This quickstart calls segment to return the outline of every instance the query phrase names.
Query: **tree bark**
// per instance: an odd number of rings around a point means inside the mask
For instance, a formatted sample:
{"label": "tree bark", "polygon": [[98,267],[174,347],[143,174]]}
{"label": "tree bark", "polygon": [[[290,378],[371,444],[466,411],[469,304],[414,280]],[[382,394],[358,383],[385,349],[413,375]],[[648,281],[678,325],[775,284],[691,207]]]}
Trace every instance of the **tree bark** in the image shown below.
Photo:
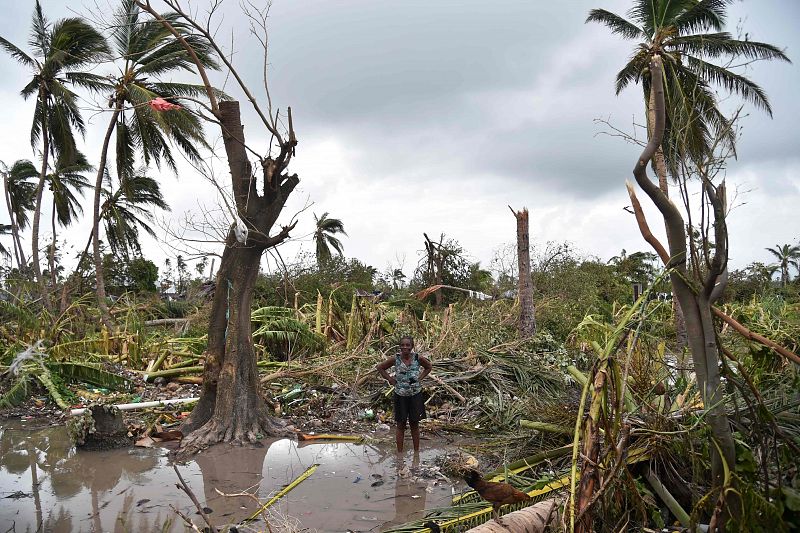
{"label": "tree bark", "polygon": [[284,241],[296,223],[283,227],[277,235],[269,235],[289,196],[299,182],[298,175],[285,173],[297,144],[291,118],[291,108],[287,108],[289,136],[285,139],[277,132],[275,122],[267,121],[241,78],[216,44],[212,35],[174,5],[170,4],[193,27],[206,37],[234,76],[271,133],[277,138],[280,150],[276,158],[269,156],[260,158],[263,182],[263,194],[258,193],[252,167],[247,157],[239,101],[218,102],[203,66],[193,49],[182,35],[146,2],[135,0],[137,5],[150,14],[178,39],[193,61],[203,81],[213,114],[220,124],[231,177],[236,214],[247,229],[246,233],[234,223],[228,233],[217,279],[209,326],[209,337],[201,398],[182,429],[187,436],[182,441],[181,454],[191,453],[222,441],[237,443],[252,442],[264,436],[279,436],[293,433],[271,416],[260,394],[251,332],[250,309],[253,288],[258,272],[263,251]]}
{"label": "tree bark", "polygon": [[[655,94],[653,132],[633,171],[636,181],[650,198],[663,216],[668,237],[670,278],[674,293],[684,314],[689,348],[692,355],[698,386],[702,395],[711,436],[709,447],[712,463],[712,483],[715,488],[722,488],[724,480],[724,463],[731,467],[735,465],[735,452],[733,439],[722,399],[723,395],[720,379],[716,334],[711,312],[712,296],[716,297],[715,285],[717,278],[723,274],[727,261],[727,232],[724,221],[724,212],[709,183],[703,185],[714,207],[715,227],[717,248],[706,279],[700,282],[691,280],[687,267],[687,239],[682,215],[675,205],[660,188],[648,178],[646,168],[662,141],[665,125],[665,107],[661,58],[656,54],[650,62],[651,86]],[[727,512],[736,516],[739,512],[739,501],[733,490],[726,496]]]}
{"label": "tree bark", "polygon": [[56,291],[57,283],[57,278],[55,266],[56,235],[56,203],[54,198],[52,203],[51,224],[52,237],[49,252],[48,263],[50,271],[51,285],[53,291]]}
{"label": "tree bark", "polygon": [[106,300],[106,295],[103,270],[103,259],[101,253],[99,235],[101,194],[104,174],[106,166],[110,139],[121,111],[121,104],[117,101],[105,135],[102,147],[95,185],[93,207],[93,221],[92,232],[93,254],[95,268],[97,300],[102,322],[109,330],[113,329],[110,315]]}
{"label": "tree bark", "polygon": [[[676,332],[676,342],[682,376],[684,374],[685,360],[685,351],[688,346],[688,342],[685,318],[678,299],[673,297],[672,304],[674,319],[674,324]],[[666,163],[663,149],[663,145],[660,142],[653,156],[653,165],[658,179],[659,187],[665,196],[669,198],[669,187]],[[656,98],[654,85],[651,79],[651,87],[648,105],[647,121],[649,137],[652,136],[655,119],[655,98]],[[667,237],[669,242],[669,232],[667,232]]]}
{"label": "tree bark", "polygon": [[536,334],[535,308],[533,298],[533,289],[530,262],[529,227],[529,213],[526,207],[517,212],[510,208],[516,219],[517,225],[518,284],[518,294],[520,305],[520,313],[518,327],[520,338],[530,337]]}
{"label": "tree bark", "polygon": [[[44,108],[41,130],[43,144],[42,155],[42,166],[35,194],[35,206],[32,227],[32,264],[34,273],[39,289],[41,299],[44,307],[52,317],[53,312],[44,278],[41,269],[39,251],[39,234],[42,203],[44,184],[48,166],[50,147],[49,132],[47,126],[47,106],[45,101],[42,104]],[[42,87],[39,92],[39,98],[44,99],[44,88]]]}
{"label": "tree bark", "polygon": [[262,254],[268,248],[283,241],[293,227],[286,227],[275,237],[268,236],[282,209],[288,196],[300,180],[295,176],[281,175],[283,168],[267,164],[263,165],[265,184],[263,196],[257,193],[251,166],[247,158],[238,101],[226,101],[219,104],[220,119],[238,213],[250,231],[244,243],[238,241],[233,225],[229,231],[217,276],[208,332],[209,338],[200,400],[182,429],[186,436],[182,442],[182,453],[193,453],[218,442],[246,443],[255,441],[264,436],[284,436],[293,434],[280,420],[273,417],[260,393],[255,354],[251,333],[251,313],[252,293],[259,271]]}

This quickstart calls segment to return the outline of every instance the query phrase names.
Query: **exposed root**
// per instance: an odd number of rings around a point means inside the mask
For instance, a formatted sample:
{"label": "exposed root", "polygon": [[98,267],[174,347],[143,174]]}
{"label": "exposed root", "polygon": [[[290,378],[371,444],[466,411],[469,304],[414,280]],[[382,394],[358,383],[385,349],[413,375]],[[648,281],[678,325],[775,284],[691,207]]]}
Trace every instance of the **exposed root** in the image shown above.
{"label": "exposed root", "polygon": [[295,437],[295,431],[282,420],[263,414],[250,420],[243,421],[227,420],[221,420],[215,416],[203,425],[186,436],[183,440],[177,454],[179,458],[185,458],[216,444],[225,443],[240,446],[256,443],[266,437]]}

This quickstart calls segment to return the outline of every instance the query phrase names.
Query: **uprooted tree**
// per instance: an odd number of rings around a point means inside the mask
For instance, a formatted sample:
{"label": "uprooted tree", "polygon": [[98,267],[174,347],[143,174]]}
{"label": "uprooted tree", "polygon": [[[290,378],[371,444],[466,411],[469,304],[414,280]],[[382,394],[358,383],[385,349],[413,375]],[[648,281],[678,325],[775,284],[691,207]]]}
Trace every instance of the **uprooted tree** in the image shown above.
{"label": "uprooted tree", "polygon": [[[291,433],[280,421],[271,416],[260,393],[255,354],[251,332],[251,310],[252,294],[264,251],[281,243],[289,236],[294,224],[284,227],[275,235],[269,235],[289,196],[299,182],[298,176],[287,172],[297,141],[293,129],[290,107],[288,111],[288,131],[280,132],[276,113],[261,108],[243,80],[215,40],[209,27],[196,22],[175,0],[164,0],[165,4],[174,11],[194,30],[206,39],[232,75],[260,118],[267,131],[277,143],[277,152],[272,152],[272,141],[265,156],[246,144],[238,101],[219,101],[200,60],[187,40],[145,0],[137,0],[137,4],[167,28],[182,44],[192,57],[206,89],[211,114],[220,127],[230,173],[235,212],[234,221],[228,230],[216,284],[210,319],[202,390],[199,402],[181,429],[185,435],[181,450],[191,453],[219,442],[243,443],[253,442],[265,435],[280,436]],[[266,31],[266,10],[255,14],[262,23],[260,29]],[[256,172],[248,157],[248,151],[257,157],[259,167]],[[263,181],[261,193],[257,187],[257,180]],[[265,38],[261,44],[266,48]]]}

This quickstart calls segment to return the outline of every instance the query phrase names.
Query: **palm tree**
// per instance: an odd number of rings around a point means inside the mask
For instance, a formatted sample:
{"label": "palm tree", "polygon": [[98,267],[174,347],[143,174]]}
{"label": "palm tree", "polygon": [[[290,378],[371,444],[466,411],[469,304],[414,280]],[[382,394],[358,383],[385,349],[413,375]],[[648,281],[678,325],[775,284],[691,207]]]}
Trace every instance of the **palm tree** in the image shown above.
{"label": "palm tree", "polygon": [[58,157],[54,171],[47,175],[48,185],[53,197],[53,202],[51,216],[52,239],[49,256],[49,263],[52,285],[56,286],[55,256],[57,236],[56,223],[65,228],[70,225],[78,215],[84,213],[76,194],[76,192],[83,196],[83,190],[91,185],[84,174],[93,170],[93,166],[89,164],[84,154],[77,151],[73,162],[62,154]]}
{"label": "palm tree", "polygon": [[[739,58],[750,60],[789,59],[781,50],[767,43],[736,39],[723,30],[728,0],[636,0],[628,13],[629,20],[603,9],[592,9],[587,20],[605,24],[615,33],[626,39],[639,41],[629,61],[617,74],[616,89],[617,95],[632,82],[642,84],[643,94],[648,110],[648,133],[652,130],[654,107],[650,80],[649,63],[652,56],[659,53],[662,57],[665,100],[667,119],[664,140],[655,157],[655,165],[662,191],[667,192],[667,169],[676,176],[679,161],[688,157],[696,161],[709,152],[713,139],[724,138],[732,147],[736,138],[730,122],[718,108],[713,86],[720,86],[771,114],[771,107],[762,88],[746,77],[728,68],[730,61]],[[721,66],[711,61],[729,59]]]}
{"label": "palm tree", "polygon": [[335,235],[340,233],[344,235],[348,235],[344,229],[343,223],[340,219],[328,218],[329,213],[325,212],[321,217],[317,218],[316,214],[314,214],[316,228],[313,237],[315,244],[315,249],[317,264],[321,265],[330,259],[332,255],[330,247],[333,247],[339,255],[343,255],[343,244]]}
{"label": "palm tree", "polygon": [[396,268],[392,271],[391,275],[394,289],[397,289],[402,286],[406,276],[400,268]]}
{"label": "palm tree", "polygon": [[653,262],[657,260],[657,256],[650,252],[636,252],[629,254],[623,248],[620,254],[611,258],[607,263],[611,265],[630,283],[643,283],[648,286],[656,276],[656,269]]}
{"label": "palm tree", "polygon": [[[12,224],[0,224],[0,236],[12,235]],[[0,256],[6,257],[10,257],[11,253],[5,246],[1,241],[0,244]]]}
{"label": "palm tree", "polygon": [[781,245],[776,244],[774,248],[766,248],[778,261],[778,267],[780,268],[781,276],[781,286],[785,288],[789,280],[789,267],[790,265],[800,269],[800,245],[791,245],[787,244]]}
{"label": "palm tree", "polygon": [[[720,86],[772,114],[765,92],[756,83],[726,67],[736,58],[748,60],[777,59],[789,62],[788,57],[776,47],[765,43],[736,39],[723,30],[729,0],[634,0],[627,19],[603,9],[593,9],[586,20],[604,24],[623,38],[639,42],[627,64],[618,73],[616,79],[617,95],[631,83],[641,83],[647,113],[648,139],[652,134],[655,118],[655,95],[651,84],[649,64],[652,57],[658,54],[663,64],[663,85],[666,113],[666,122],[663,138],[652,159],[661,192],[669,196],[667,174],[678,175],[681,161],[688,159],[700,162],[718,139],[733,148],[735,143],[735,132],[730,121],[719,110],[713,86]],[[679,300],[673,299],[678,348],[686,347],[686,326]],[[712,61],[728,59],[722,66]]]}
{"label": "palm tree", "polygon": [[19,232],[26,229],[29,223],[29,212],[33,211],[35,207],[36,184],[28,180],[35,178],[40,174],[33,164],[27,160],[17,160],[10,169],[2,163],[2,170],[6,204],[9,213],[12,236],[14,243],[14,251],[18,266],[21,270],[27,263],[21,243]]}
{"label": "palm tree", "polygon": [[104,87],[103,79],[98,75],[80,70],[103,59],[109,50],[104,38],[90,24],[79,18],[64,18],[52,24],[44,17],[39,0],[36,0],[29,43],[34,53],[30,55],[0,36],[0,46],[16,60],[34,73],[32,79],[20,92],[25,99],[35,95],[36,102],[31,132],[31,144],[35,147],[41,143],[42,165],[36,190],[32,232],[32,245],[33,267],[45,307],[50,310],[50,303],[39,263],[39,229],[43,190],[50,155],[62,155],[72,161],[77,153],[74,131],[84,134],[85,126],[78,106],[77,95],[67,87],[74,86],[95,90]]}
{"label": "palm tree", "polygon": [[[162,77],[178,70],[193,71],[194,63],[180,42],[155,19],[140,20],[140,9],[134,0],[124,0],[115,15],[115,25],[111,39],[118,62],[119,72],[112,81],[109,105],[113,110],[102,147],[95,185],[93,221],[94,256],[99,307],[105,323],[109,322],[102,271],[102,257],[99,244],[99,228],[101,217],[101,199],[110,139],[115,130],[116,171],[121,182],[133,177],[137,154],[141,154],[146,165],[165,163],[176,172],[175,162],[168,141],[174,142],[190,160],[197,161],[200,157],[196,145],[207,146],[202,135],[202,125],[198,116],[186,110],[159,111],[147,104],[155,98],[199,97],[206,94],[204,86],[161,81]],[[184,39],[194,50],[202,64],[209,68],[217,68],[207,41],[196,35],[185,35]],[[161,15],[179,30],[184,28],[174,13]],[[129,239],[123,238],[120,243],[130,243]],[[121,225],[118,230],[125,232]]]}
{"label": "palm tree", "polygon": [[[102,206],[101,215],[105,233],[111,252],[115,255],[128,258],[131,253],[139,254],[141,250],[139,239],[139,229],[143,230],[148,234],[155,237],[155,232],[151,226],[153,219],[153,207],[169,210],[169,206],[164,200],[157,180],[143,174],[143,169],[130,176],[125,176],[120,180],[117,190],[103,189],[102,194],[105,199]],[[106,173],[107,182],[111,181],[110,175]]]}

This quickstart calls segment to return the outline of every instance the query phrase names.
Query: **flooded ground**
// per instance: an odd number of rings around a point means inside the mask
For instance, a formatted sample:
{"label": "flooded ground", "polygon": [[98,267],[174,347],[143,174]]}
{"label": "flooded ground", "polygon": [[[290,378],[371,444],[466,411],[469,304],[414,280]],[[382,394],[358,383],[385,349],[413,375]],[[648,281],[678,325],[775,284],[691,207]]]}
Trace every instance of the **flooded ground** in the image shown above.
{"label": "flooded ground", "polygon": [[[291,517],[301,529],[313,531],[381,531],[393,525],[420,518],[424,509],[445,506],[450,502],[454,485],[429,472],[434,458],[445,451],[445,447],[423,441],[423,451],[417,462],[409,453],[399,460],[391,447],[345,443],[307,444],[285,440],[265,441],[261,447],[239,448],[220,445],[179,466],[181,473],[216,525],[234,524],[256,512],[258,505],[251,497],[222,497],[215,490],[228,494],[248,491],[263,501],[314,464],[320,464],[315,472],[274,506],[274,521]],[[99,452],[78,452],[73,448],[63,427],[35,428],[24,422],[4,421],[0,430],[0,532],[183,531],[184,527],[169,505],[177,507],[202,527],[202,521],[188,497],[174,486],[178,479],[167,458],[168,448],[137,448]],[[266,530],[264,522],[253,522],[250,530]]]}

